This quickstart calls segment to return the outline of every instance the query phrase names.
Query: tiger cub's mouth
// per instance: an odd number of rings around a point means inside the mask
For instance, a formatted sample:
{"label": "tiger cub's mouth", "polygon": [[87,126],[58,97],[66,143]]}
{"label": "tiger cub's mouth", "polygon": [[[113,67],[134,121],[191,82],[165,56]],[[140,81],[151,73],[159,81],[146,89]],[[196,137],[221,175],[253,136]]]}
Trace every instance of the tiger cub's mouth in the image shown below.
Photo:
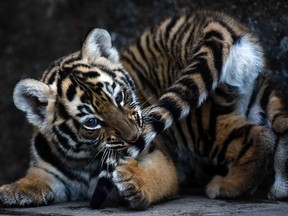
{"label": "tiger cub's mouth", "polygon": [[128,147],[128,143],[127,143],[123,141],[119,140],[120,141],[112,141],[108,143],[105,144],[105,147],[108,148],[117,150],[126,149],[124,148]]}

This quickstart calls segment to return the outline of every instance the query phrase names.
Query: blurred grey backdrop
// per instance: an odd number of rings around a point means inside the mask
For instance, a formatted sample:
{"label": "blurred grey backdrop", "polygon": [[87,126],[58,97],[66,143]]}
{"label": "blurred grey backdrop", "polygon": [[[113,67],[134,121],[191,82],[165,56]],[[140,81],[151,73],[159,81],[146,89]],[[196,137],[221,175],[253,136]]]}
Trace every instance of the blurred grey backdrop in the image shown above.
{"label": "blurred grey backdrop", "polygon": [[[81,42],[88,31],[94,27],[106,28],[111,33],[114,44],[119,48],[135,38],[147,26],[152,24],[169,15],[199,8],[206,8],[225,11],[238,19],[259,35],[264,46],[269,65],[275,74],[275,83],[287,80],[288,68],[288,0],[252,0],[155,0],[76,0],[0,0],[0,7],[0,185],[15,180],[24,175],[29,163],[29,142],[32,128],[27,123],[23,113],[17,110],[13,104],[12,97],[13,88],[17,81],[26,77],[38,78],[48,65],[54,60],[80,48]],[[280,78],[279,74],[284,74],[285,79]]]}

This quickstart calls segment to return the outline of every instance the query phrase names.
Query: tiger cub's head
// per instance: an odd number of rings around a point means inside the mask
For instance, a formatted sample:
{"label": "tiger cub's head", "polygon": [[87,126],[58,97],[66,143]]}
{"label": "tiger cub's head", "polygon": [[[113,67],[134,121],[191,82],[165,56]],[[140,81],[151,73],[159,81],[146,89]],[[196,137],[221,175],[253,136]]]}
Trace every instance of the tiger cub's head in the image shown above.
{"label": "tiger cub's head", "polygon": [[83,44],[81,50],[55,61],[44,73],[40,81],[32,79],[24,79],[17,84],[14,90],[14,103],[18,108],[26,113],[28,121],[36,127],[40,133],[48,137],[49,141],[60,144],[62,148],[68,151],[77,152],[93,148],[102,148],[122,149],[126,147],[131,143],[138,139],[142,125],[142,117],[135,92],[135,88],[132,79],[119,62],[119,58],[117,50],[112,47],[110,35],[106,30],[98,29],[94,29],[89,34]]}

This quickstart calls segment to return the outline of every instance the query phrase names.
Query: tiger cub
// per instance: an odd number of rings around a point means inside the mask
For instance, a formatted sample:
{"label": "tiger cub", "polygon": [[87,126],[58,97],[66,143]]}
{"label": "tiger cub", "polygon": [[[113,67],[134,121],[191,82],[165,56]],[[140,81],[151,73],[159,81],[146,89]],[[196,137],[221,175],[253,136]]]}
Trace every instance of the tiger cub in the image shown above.
{"label": "tiger cub", "polygon": [[[274,162],[275,178],[269,197],[279,199],[287,198],[288,192],[288,169],[285,165],[288,151],[288,136],[287,99],[280,96],[274,87],[270,84],[271,72],[265,70],[264,55],[258,39],[243,26],[230,17],[222,13],[206,11],[200,11],[168,18],[157,26],[147,29],[138,40],[121,51],[121,63],[131,76],[135,83],[141,103],[145,105],[143,112],[144,117],[144,127],[141,135],[135,144],[127,149],[128,155],[134,158],[149,147],[157,149],[175,165],[177,173],[177,185],[174,178],[170,180],[170,187],[177,191],[178,186],[191,182],[191,175],[197,182],[205,182],[207,196],[211,198],[234,198],[253,194],[267,173],[271,172],[270,164]],[[139,158],[135,161],[131,159],[118,166],[113,174],[113,180],[120,193],[132,207],[145,208],[150,204],[171,195],[172,191],[166,191],[167,183],[163,183],[171,174],[156,160],[162,157],[147,152],[143,155],[150,155],[149,159],[151,164],[148,169],[148,162]],[[153,140],[154,144],[150,145]]]}
{"label": "tiger cub", "polygon": [[135,87],[129,74],[124,70],[119,61],[118,51],[112,47],[110,36],[106,30],[95,29],[88,36],[84,43],[81,50],[71,54],[56,61],[44,72],[40,81],[33,79],[23,79],[15,86],[13,98],[15,105],[26,114],[28,121],[34,126],[34,130],[31,143],[31,158],[30,167],[25,177],[15,182],[0,187],[0,203],[5,206],[16,206],[45,205],[52,202],[59,202],[64,201],[90,199],[97,183],[100,171],[107,169],[106,160],[112,163],[113,158],[117,159],[121,157],[122,150],[139,137],[142,124],[142,116],[135,91]]}
{"label": "tiger cub", "polygon": [[[275,180],[270,192],[270,197],[278,199],[287,198],[287,171],[285,154],[286,150],[288,122],[284,98],[281,98],[269,83],[269,74],[265,73],[263,53],[257,39],[240,24],[221,12],[197,11],[166,19],[156,27],[147,30],[137,41],[121,51],[121,60],[111,44],[111,39],[106,30],[95,29],[87,36],[81,50],[55,61],[44,73],[41,80],[27,79],[20,81],[16,86],[14,92],[14,103],[18,108],[26,113],[28,121],[35,126],[31,144],[31,164],[26,176],[18,181],[0,187],[0,203],[5,206],[26,206],[73,200],[91,199],[92,207],[101,207],[107,196],[111,195],[110,199],[114,199],[113,188],[133,208],[145,208],[162,199],[176,195],[181,185],[197,180],[204,182],[208,173],[206,191],[209,198],[233,198],[251,194],[256,190],[265,175],[269,161],[274,162]],[[207,172],[206,167],[213,167],[213,173]],[[139,104],[145,104],[142,112]]]}

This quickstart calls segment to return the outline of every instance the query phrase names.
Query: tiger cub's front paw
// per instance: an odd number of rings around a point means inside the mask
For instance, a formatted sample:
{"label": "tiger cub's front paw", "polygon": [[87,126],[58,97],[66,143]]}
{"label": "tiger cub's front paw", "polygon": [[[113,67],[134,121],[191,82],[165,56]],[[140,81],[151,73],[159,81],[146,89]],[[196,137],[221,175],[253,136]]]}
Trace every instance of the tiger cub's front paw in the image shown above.
{"label": "tiger cub's front paw", "polygon": [[120,196],[126,200],[131,208],[136,209],[146,209],[149,205],[150,203],[147,194],[144,189],[144,182],[143,173],[136,160],[132,159],[127,159],[129,160],[124,161],[117,167],[113,173],[113,180],[115,184],[118,189]]}
{"label": "tiger cub's front paw", "polygon": [[45,185],[29,184],[31,183],[23,181],[21,182],[17,182],[10,184],[4,185],[0,187],[0,206],[9,207],[15,207],[34,206],[45,205],[54,200],[54,196],[50,189]]}

